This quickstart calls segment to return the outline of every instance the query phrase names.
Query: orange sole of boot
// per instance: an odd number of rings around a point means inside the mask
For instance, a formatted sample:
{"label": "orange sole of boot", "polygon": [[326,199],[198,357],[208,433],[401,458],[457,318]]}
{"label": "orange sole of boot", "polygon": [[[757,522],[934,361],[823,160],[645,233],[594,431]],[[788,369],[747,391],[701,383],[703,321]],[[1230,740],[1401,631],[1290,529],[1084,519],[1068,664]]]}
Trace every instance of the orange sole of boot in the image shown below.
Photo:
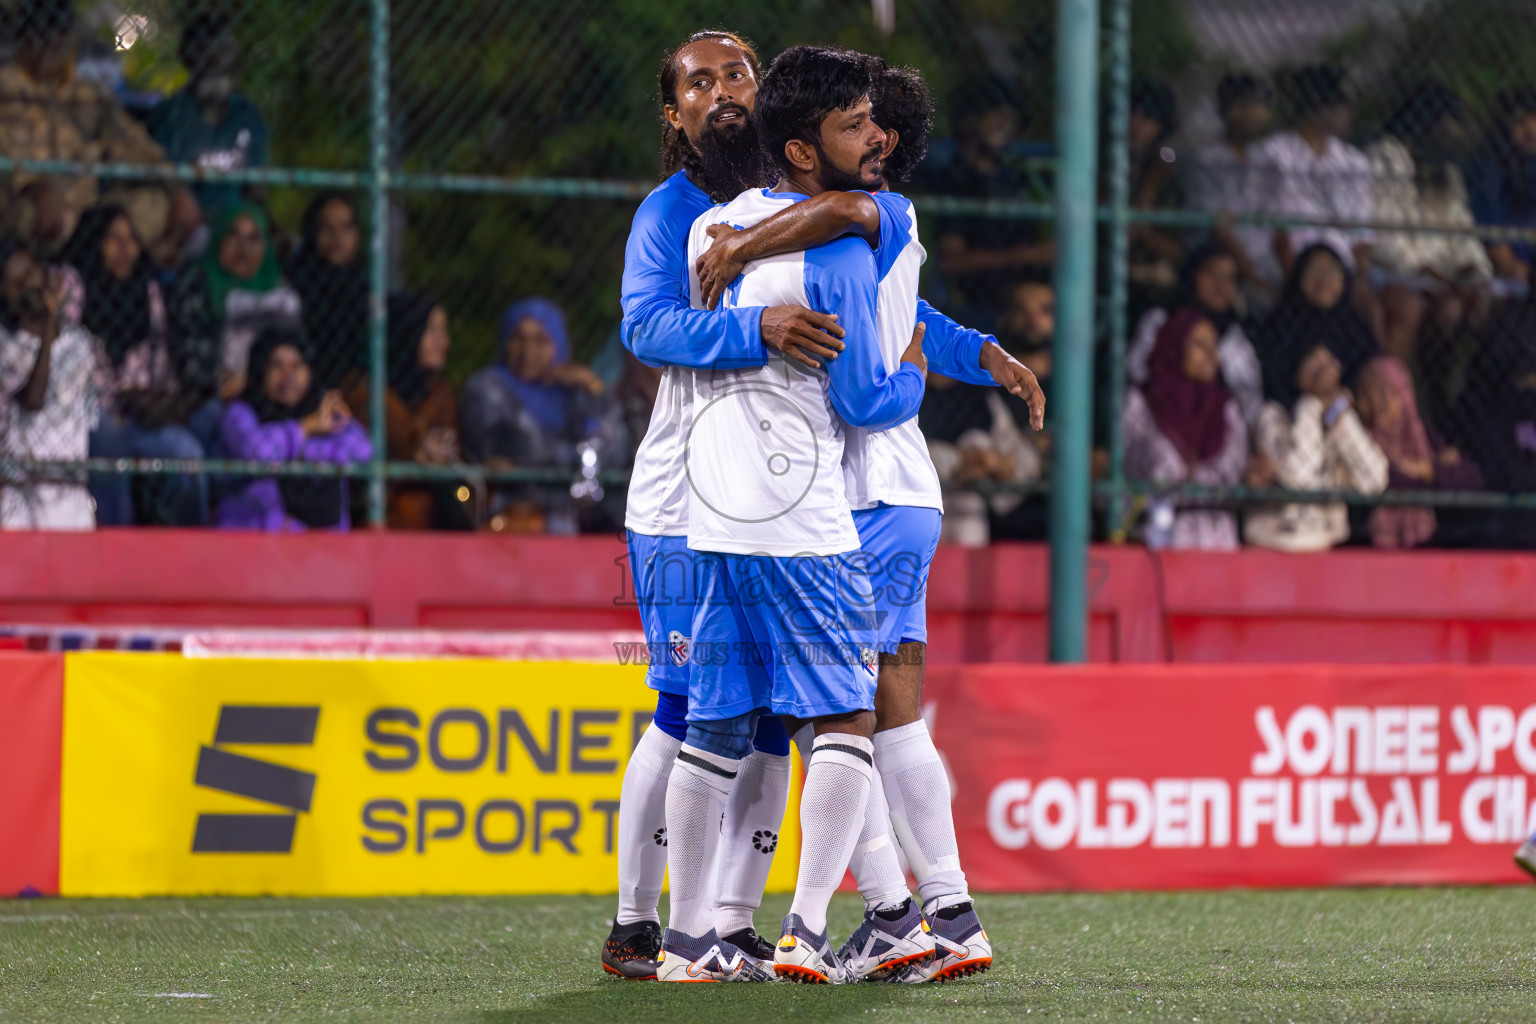
{"label": "orange sole of boot", "polygon": [[625,980],[644,981],[654,981],[658,977],[653,973],[648,975],[638,976],[627,975],[617,970],[605,962],[601,964],[605,971],[615,976]]}
{"label": "orange sole of boot", "polygon": [[992,962],[990,956],[962,962],[948,967],[940,971],[930,980],[941,983],[981,973],[989,969]]}
{"label": "orange sole of boot", "polygon": [[810,984],[825,984],[827,980],[825,976],[813,970],[795,965],[777,964],[774,966],[775,974],[792,982]]}
{"label": "orange sole of boot", "polygon": [[907,965],[928,960],[932,958],[934,954],[931,950],[923,953],[916,954],[890,962],[871,972],[865,978],[870,979],[882,979],[887,975],[896,970]]}

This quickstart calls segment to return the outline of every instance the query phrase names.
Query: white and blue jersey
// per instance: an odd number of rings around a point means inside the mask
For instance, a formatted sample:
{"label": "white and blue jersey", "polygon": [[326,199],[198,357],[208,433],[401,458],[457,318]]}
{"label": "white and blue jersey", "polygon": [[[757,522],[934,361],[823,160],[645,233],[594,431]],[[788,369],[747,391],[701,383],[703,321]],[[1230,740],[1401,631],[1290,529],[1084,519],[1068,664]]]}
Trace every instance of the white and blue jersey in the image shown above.
{"label": "white and blue jersey", "polygon": [[[875,254],[877,274],[877,333],[880,355],[888,372],[894,372],[909,343],[918,320],[926,325],[924,348],[930,371],[970,383],[992,384],[992,376],[980,368],[980,351],[988,336],[961,327],[918,298],[918,278],[927,255],[919,240],[911,201],[895,192],[872,193],[880,214],[880,232]],[[856,510],[884,505],[924,507],[943,511],[940,483],[916,418],[879,431],[850,425],[844,456],[845,485],[851,507]]]}
{"label": "white and blue jersey", "polygon": [[680,537],[687,533],[687,491],[683,463],[686,426],[691,420],[691,387],[687,368],[722,366],[762,366],[765,352],[760,333],[761,306],[711,311],[692,308],[689,296],[690,265],[687,261],[689,231],[694,221],[713,204],[680,170],[651,192],[638,209],[626,247],[622,292],[623,318],[620,335],[625,346],[643,363],[665,367],[649,426],[637,452],[628,493],[626,526],[638,535]]}
{"label": "white and blue jersey", "polygon": [[649,428],[636,455],[626,514],[630,561],[640,615],[651,655],[646,681],[653,689],[686,696],[692,619],[697,601],[687,545],[686,487],[682,463],[683,433],[689,420],[689,388],[678,383],[690,372],[681,367],[762,364],[763,350],[760,332],[761,309],[739,308],[718,313],[691,309],[685,263],[689,230],[695,219],[712,205],[710,198],[679,171],[653,190],[638,208],[626,246],[622,291],[621,339],[627,348],[646,364],[666,366]]}
{"label": "white and blue jersey", "polygon": [[[929,572],[940,534],[942,506],[940,483],[916,419],[879,431],[850,426],[843,462],[846,487],[872,588],[878,632],[877,650],[892,654],[903,641],[927,642],[926,595]],[[990,337],[961,327],[917,297],[918,277],[926,254],[919,240],[911,202],[897,193],[872,193],[880,214],[880,237],[875,252],[879,280],[877,320],[881,354],[888,370],[896,368],[918,321],[928,326],[923,345],[931,371],[971,383],[995,383],[980,366],[981,347]]]}
{"label": "white and blue jersey", "polygon": [[[726,306],[791,304],[838,315],[846,348],[822,368],[813,371],[772,352],[761,368],[700,370],[693,372],[692,417],[684,457],[690,491],[688,545],[699,554],[701,604],[694,621],[689,720],[727,719],[765,707],[776,713],[813,718],[872,708],[876,681],[874,605],[843,480],[843,448],[848,424],[882,431],[914,418],[923,394],[923,373],[909,364],[886,370],[877,333],[878,277],[875,255],[864,241],[849,236],[815,248],[752,261],[725,293]],[[750,191],[698,218],[690,234],[688,266],[712,243],[706,229],[720,223],[749,227],[805,197],[762,189]],[[692,298],[700,305],[698,277],[690,271]]]}
{"label": "white and blue jersey", "polygon": [[[759,368],[696,370],[692,375],[692,421],[683,458],[691,495],[688,513],[689,546],[696,550],[778,556],[841,554],[859,548],[842,470],[846,424],[881,431],[914,419],[925,385],[920,369],[904,364],[887,369],[877,322],[878,272],[874,254],[866,243],[851,235],[812,249],[753,260],[730,285],[721,303],[726,307],[792,305],[837,315],[846,334],[844,351],[816,371],[773,351]],[[713,242],[706,230],[715,224],[749,227],[806,197],[758,188],[704,214],[694,223],[688,244],[690,286],[695,305],[703,305],[694,262]],[[904,327],[910,342],[911,320]]]}

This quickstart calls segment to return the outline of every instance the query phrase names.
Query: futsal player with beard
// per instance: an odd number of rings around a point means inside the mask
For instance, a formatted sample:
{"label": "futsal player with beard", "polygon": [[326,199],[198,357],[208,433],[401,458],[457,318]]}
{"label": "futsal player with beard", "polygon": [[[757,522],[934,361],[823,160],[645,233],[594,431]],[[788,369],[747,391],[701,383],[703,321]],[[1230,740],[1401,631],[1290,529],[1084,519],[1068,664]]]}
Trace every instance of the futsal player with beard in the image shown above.
{"label": "futsal player with beard", "polygon": [[[851,867],[866,905],[864,921],[838,953],[850,970],[862,977],[894,972],[907,981],[943,980],[988,969],[992,951],[974,909],[959,862],[946,772],[920,713],[926,631],[926,581],[937,541],[942,503],[937,476],[915,419],[878,434],[850,427],[844,458],[846,485],[862,547],[877,571],[871,582],[880,605],[881,649],[874,742],[877,771]],[[851,190],[825,192],[740,232],[723,224],[708,229],[716,243],[698,259],[696,270],[710,308],[748,261],[809,248],[849,233],[865,238],[878,255],[881,317],[909,316],[923,257],[909,200],[887,189],[873,194]],[[933,371],[972,383],[1001,385],[1027,402],[1036,430],[1043,424],[1044,399],[1035,377],[988,336],[963,331],[918,298],[917,322],[931,324],[925,348]],[[869,58],[875,81],[873,118],[887,133],[883,184],[904,180],[926,153],[933,104],[920,73]],[[914,908],[890,838],[892,828],[918,879],[923,915]],[[899,353],[886,343],[886,369],[894,369]],[[925,944],[936,948],[931,958],[920,955]]]}
{"label": "futsal player with beard", "polygon": [[[662,981],[728,977],[698,880],[708,878],[719,841],[716,826],[760,715],[790,716],[814,726],[800,811],[801,846],[795,894],[775,952],[774,973],[793,980],[841,983],[858,979],[839,962],[827,938],[827,908],[861,830],[873,766],[875,611],[840,467],[848,424],[879,431],[913,418],[923,390],[922,332],[910,313],[885,325],[900,337],[876,337],[877,272],[871,247],[855,237],[750,264],[731,290],[729,306],[790,302],[842,316],[847,348],[824,369],[805,371],[774,354],[762,368],[692,372],[693,424],[687,445],[688,543],[700,569],[700,604],[694,620],[694,641],[704,652],[756,651],[760,660],[743,667],[738,659],[698,659],[691,672],[687,734],[666,795],[672,896],[658,977]],[[753,189],[699,217],[690,236],[690,263],[710,242],[705,230],[713,223],[751,224],[827,188],[878,185],[885,135],[869,118],[871,75],[862,55],[819,47],[794,47],[777,56],[758,94],[755,120],[782,177],[772,189]],[[888,371],[882,353],[887,344],[901,350],[898,369]]]}
{"label": "futsal player with beard", "polygon": [[[622,341],[641,361],[668,367],[632,475],[626,520],[631,568],[651,657],[646,682],[659,692],[657,711],[626,767],[621,793],[618,833],[619,902],[614,925],[600,954],[608,973],[635,979],[655,978],[661,943],[658,906],[667,857],[665,807],[667,781],[685,735],[694,575],[686,545],[687,504],[675,490],[683,478],[682,448],[689,422],[679,376],[688,367],[762,366],[770,349],[814,367],[842,350],[836,317],[795,306],[753,307],[714,312],[690,309],[686,250],[689,227],[710,206],[768,181],[752,115],[759,74],[758,58],[750,43],[727,31],[694,33],[664,58],[659,77],[664,122],[662,160],[665,179],[638,209],[626,248],[622,293]],[[789,787],[788,739],[777,718],[764,718],[726,810],[719,885],[721,934],[759,960],[772,957],[772,946],[752,931],[751,912],[760,902],[774,844],[753,841],[754,833],[778,834]]]}

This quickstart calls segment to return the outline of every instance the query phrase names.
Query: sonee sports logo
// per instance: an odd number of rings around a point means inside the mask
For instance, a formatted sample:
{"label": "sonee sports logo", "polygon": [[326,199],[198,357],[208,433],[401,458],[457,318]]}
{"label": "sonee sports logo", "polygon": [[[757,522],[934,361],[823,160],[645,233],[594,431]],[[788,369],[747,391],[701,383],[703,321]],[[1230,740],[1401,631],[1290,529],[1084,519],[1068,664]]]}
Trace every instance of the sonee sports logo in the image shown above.
{"label": "sonee sports logo", "polygon": [[776,850],[778,835],[770,830],[757,830],[753,836],[753,845],[756,850],[765,854],[771,854]]}
{"label": "sonee sports logo", "polygon": [[[194,781],[196,785],[253,799],[297,812],[310,811],[316,779],[315,774],[219,749],[224,744],[313,745],[320,710],[318,706],[264,706],[222,705],[212,746],[201,746]],[[192,853],[291,853],[297,820],[297,813],[253,814],[199,813],[192,845]]]}

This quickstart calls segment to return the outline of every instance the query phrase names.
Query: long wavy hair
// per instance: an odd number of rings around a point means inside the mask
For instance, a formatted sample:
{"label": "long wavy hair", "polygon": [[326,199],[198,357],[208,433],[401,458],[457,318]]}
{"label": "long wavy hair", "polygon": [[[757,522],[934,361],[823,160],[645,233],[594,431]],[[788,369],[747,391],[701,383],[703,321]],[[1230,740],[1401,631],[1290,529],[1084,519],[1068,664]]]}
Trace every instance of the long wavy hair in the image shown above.
{"label": "long wavy hair", "polygon": [[680,169],[687,169],[695,178],[700,168],[699,154],[683,133],[673,128],[666,120],[664,107],[677,105],[676,88],[680,71],[676,58],[681,50],[692,43],[709,40],[732,43],[742,50],[755,78],[761,80],[760,60],[754,45],[741,35],[727,30],[698,30],[665,54],[658,74],[662,134],[660,152],[663,178],[670,176]]}

